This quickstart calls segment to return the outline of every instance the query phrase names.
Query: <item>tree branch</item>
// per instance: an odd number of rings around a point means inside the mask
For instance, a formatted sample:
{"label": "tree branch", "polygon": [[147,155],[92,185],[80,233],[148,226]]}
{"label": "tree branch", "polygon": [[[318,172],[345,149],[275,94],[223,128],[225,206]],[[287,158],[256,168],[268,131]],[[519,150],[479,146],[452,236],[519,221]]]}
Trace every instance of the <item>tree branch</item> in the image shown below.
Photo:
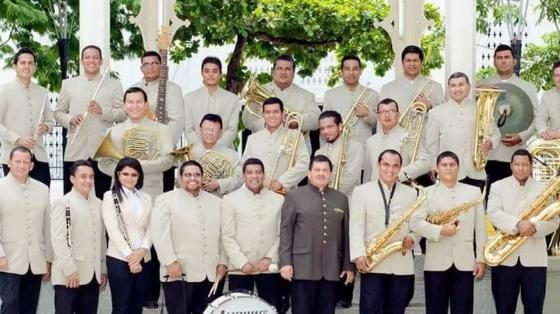
{"label": "tree branch", "polygon": [[280,37],[272,36],[268,34],[262,32],[258,32],[253,35],[253,37],[257,38],[264,41],[267,41],[272,43],[290,45],[303,45],[307,46],[316,47],[327,46],[336,44],[342,41],[342,36],[338,37],[333,40],[317,41],[313,41],[294,38],[284,37]]}
{"label": "tree branch", "polygon": [[243,52],[248,38],[238,34],[237,36],[236,43],[229,62],[227,67],[226,84],[226,89],[234,93],[238,93],[241,89],[241,83],[236,75],[241,67]]}
{"label": "tree branch", "polygon": [[[5,41],[0,42],[0,46],[2,46],[8,43],[11,39],[12,34],[14,30],[14,28],[13,26],[10,30],[10,31]],[[1,37],[0,39],[1,41]]]}

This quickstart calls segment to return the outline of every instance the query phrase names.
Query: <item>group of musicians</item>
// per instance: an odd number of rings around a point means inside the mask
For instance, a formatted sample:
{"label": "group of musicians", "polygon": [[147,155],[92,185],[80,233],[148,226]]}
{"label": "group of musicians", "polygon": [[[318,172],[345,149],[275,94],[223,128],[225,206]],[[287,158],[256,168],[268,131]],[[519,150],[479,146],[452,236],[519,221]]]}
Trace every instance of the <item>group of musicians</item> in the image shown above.
{"label": "group of musicians", "polygon": [[[498,75],[479,84],[510,82],[528,94],[537,117],[530,127],[516,134],[501,134],[495,125],[491,137],[483,138],[481,150],[489,157],[486,169],[473,167],[476,108],[469,76],[457,71],[448,78],[447,101],[441,84],[421,75],[424,56],[421,49],[411,45],[402,50],[403,77],[384,85],[379,93],[358,83],[363,68],[359,57],[347,54],[339,65],[343,84],[326,92],[322,113],[315,103],[313,94],[293,83],[297,65],[289,54],[277,57],[272,67],[272,82],[262,86],[271,94],[253,110],[243,109],[241,116],[245,127],[252,131],[241,157],[234,147],[241,108],[239,97],[219,87],[223,64],[215,57],[206,57],[201,65],[202,87],[183,96],[179,86],[160,77],[162,60],[158,52],[147,51],[141,59],[142,79],[124,92],[121,83],[102,71],[102,50],[90,44],[81,51],[82,75],[64,80],[57,104],[52,112],[46,89],[31,81],[37,65],[34,51],[23,47],[13,57],[16,79],[0,87],[0,133],[4,178],[0,179],[0,313],[36,313],[42,281],[51,280],[54,287],[56,313],[96,313],[100,290],[109,283],[113,313],[141,313],[144,307],[157,307],[161,286],[168,313],[200,313],[221,293],[227,275],[230,290],[256,288],[258,295],[284,314],[290,306],[293,314],[334,313],[336,306],[351,307],[354,277],[360,275],[360,313],[404,313],[414,293],[414,248],[425,237],[424,281],[427,313],[473,313],[473,282],[484,276],[487,266],[483,250],[488,238],[485,217],[502,233],[525,236],[526,240],[492,271],[492,290],[497,314],[515,313],[519,293],[526,313],[542,313],[546,287],[547,251],[544,237],[558,229],[558,216],[545,221],[519,216],[548,186],[531,178],[533,158],[525,148],[527,139],[536,132],[545,140],[560,138],[560,62],[552,68],[555,86],[538,104],[535,87],[513,74],[516,61],[510,46],[498,45],[493,58]],[[53,130],[54,120],[68,130],[64,161],[64,196],[50,203],[50,173],[43,137]],[[415,102],[427,109],[426,128],[416,136],[399,122]],[[183,133],[192,146],[188,150],[189,160],[178,163],[173,150]],[[373,258],[386,247],[370,247],[383,242],[399,241],[399,252]],[[321,147],[312,154],[307,131],[320,131]],[[439,223],[431,217],[456,208],[462,208],[453,218]],[[403,184],[424,175],[428,178],[425,188]],[[112,154],[98,154],[106,142],[112,144]],[[487,204],[483,201],[487,176],[491,184]],[[220,170],[227,175],[215,177]]]}

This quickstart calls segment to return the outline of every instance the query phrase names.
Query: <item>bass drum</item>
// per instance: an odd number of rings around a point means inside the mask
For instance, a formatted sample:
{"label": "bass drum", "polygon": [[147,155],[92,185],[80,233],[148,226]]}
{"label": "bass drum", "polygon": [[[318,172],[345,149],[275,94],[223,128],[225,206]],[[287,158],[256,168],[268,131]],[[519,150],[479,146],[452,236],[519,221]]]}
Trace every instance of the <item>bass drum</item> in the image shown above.
{"label": "bass drum", "polygon": [[252,294],[240,292],[229,292],[218,298],[208,305],[203,314],[212,314],[245,313],[272,314],[278,314],[275,308],[263,300]]}

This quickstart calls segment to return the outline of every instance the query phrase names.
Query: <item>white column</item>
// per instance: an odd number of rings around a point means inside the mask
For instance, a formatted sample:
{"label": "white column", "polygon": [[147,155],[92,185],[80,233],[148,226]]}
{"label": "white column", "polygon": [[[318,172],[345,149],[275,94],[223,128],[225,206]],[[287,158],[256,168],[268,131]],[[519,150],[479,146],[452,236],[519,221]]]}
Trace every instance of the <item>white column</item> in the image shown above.
{"label": "white column", "polygon": [[110,64],[111,57],[110,56],[110,0],[79,0],[80,11],[79,23],[80,53],[82,48],[88,45],[94,45],[98,46],[102,49],[104,62],[101,72],[103,72],[103,69]]}
{"label": "white column", "polygon": [[453,73],[459,71],[463,72],[468,75],[472,85],[474,86],[475,61],[476,37],[476,28],[475,30],[476,15],[475,0],[446,0],[445,5],[445,60],[446,80]]}

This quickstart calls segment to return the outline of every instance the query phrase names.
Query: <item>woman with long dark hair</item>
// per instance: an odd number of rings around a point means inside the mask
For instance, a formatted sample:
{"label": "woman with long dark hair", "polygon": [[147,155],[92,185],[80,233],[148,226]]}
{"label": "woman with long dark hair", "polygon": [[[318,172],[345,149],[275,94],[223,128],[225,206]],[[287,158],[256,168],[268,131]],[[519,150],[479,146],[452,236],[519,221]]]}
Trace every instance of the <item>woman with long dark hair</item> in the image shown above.
{"label": "woman with long dark hair", "polygon": [[109,243],[107,253],[107,267],[110,289],[111,289],[113,314],[122,313],[130,314],[135,313],[142,313],[142,308],[146,294],[149,281],[149,273],[147,269],[150,265],[150,248],[152,244],[149,229],[149,219],[152,206],[151,197],[147,194],[140,191],[143,185],[144,174],[140,162],[134,158],[124,157],[118,162],[114,172],[114,181],[112,189],[104,193],[102,213],[104,222],[109,236]]}

